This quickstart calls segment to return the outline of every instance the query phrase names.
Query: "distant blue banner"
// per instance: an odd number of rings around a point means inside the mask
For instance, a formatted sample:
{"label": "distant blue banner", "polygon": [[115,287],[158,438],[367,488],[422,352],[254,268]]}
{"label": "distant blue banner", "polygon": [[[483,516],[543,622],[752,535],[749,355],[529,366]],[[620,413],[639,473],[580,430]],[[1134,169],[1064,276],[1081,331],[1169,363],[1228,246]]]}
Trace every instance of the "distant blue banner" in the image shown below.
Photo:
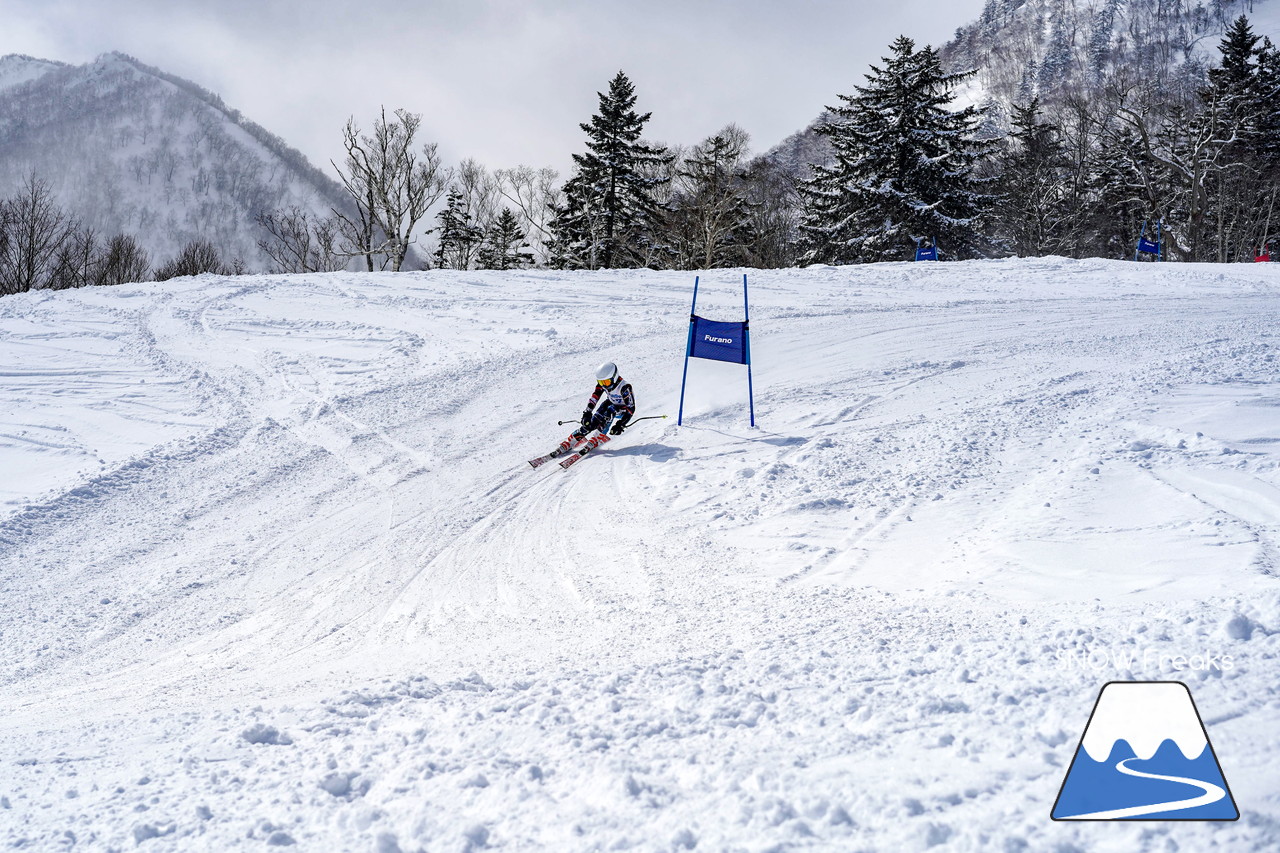
{"label": "distant blue banner", "polygon": [[1143,253],[1156,254],[1160,254],[1160,246],[1158,242],[1155,242],[1145,238],[1141,238],[1138,243],[1138,251]]}
{"label": "distant blue banner", "polygon": [[747,364],[746,330],[747,324],[743,322],[721,322],[709,320],[695,315],[692,319],[692,331],[689,356],[694,357],[743,364]]}
{"label": "distant blue banner", "polygon": [[927,247],[919,247],[916,251],[916,261],[921,261],[925,260],[934,261],[938,260],[937,246],[929,246]]}

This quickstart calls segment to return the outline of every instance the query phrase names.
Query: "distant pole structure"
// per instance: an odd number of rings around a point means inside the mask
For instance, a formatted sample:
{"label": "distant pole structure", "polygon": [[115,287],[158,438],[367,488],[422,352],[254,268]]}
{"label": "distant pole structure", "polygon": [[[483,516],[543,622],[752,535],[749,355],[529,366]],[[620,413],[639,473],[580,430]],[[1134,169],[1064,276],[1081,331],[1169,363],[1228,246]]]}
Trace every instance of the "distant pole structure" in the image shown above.
{"label": "distant pole structure", "polygon": [[1158,220],[1155,226],[1155,241],[1147,237],[1147,220],[1144,220],[1134,255],[1134,261],[1138,261],[1141,255],[1145,254],[1155,256],[1156,261],[1163,261],[1162,220]]}
{"label": "distant pole structure", "polygon": [[744,303],[744,320],[740,322],[713,321],[696,315],[696,306],[700,277],[696,277],[690,316],[690,322],[685,356],[677,424],[683,425],[683,409],[690,358],[699,358],[747,365],[750,426],[755,427],[754,402],[749,336],[749,304],[747,275],[743,274]]}

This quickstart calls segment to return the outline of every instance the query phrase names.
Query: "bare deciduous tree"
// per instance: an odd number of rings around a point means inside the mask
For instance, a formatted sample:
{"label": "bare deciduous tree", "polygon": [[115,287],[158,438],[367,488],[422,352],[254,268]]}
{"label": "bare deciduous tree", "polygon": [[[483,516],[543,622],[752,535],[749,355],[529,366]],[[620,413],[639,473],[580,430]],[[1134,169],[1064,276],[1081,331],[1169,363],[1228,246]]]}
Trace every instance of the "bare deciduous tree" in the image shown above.
{"label": "bare deciduous tree", "polygon": [[58,248],[54,261],[52,273],[48,286],[52,289],[70,289],[96,284],[100,276],[104,255],[102,245],[95,231],[89,228],[81,229],[76,228],[70,231]]}
{"label": "bare deciduous tree", "polygon": [[4,203],[5,238],[0,243],[0,293],[17,293],[48,287],[51,283],[58,251],[75,228],[68,216],[55,205],[48,184],[32,175],[27,179],[18,195]]}
{"label": "bare deciduous tree", "polygon": [[[1243,168],[1242,164],[1224,156],[1239,139],[1239,128],[1228,119],[1228,107],[1213,90],[1207,92],[1205,105],[1195,113],[1175,107],[1157,124],[1148,105],[1130,106],[1122,102],[1117,111],[1119,117],[1138,138],[1142,155],[1160,169],[1143,169],[1148,205],[1165,222],[1165,235],[1172,253],[1181,259],[1193,261],[1218,259],[1211,229],[1211,183],[1223,173]],[[1167,216],[1174,207],[1186,212],[1177,219]],[[1156,180],[1166,174],[1168,181]]]}
{"label": "bare deciduous tree", "polygon": [[745,190],[750,212],[747,266],[759,268],[779,268],[793,266],[797,260],[797,237],[799,225],[800,202],[796,178],[766,158],[758,158],[747,167],[745,178]]}
{"label": "bare deciduous tree", "polygon": [[255,220],[270,235],[258,241],[258,246],[271,260],[277,273],[335,272],[345,268],[349,258],[338,247],[339,233],[337,217],[314,218],[306,211],[296,207],[257,214]]}
{"label": "bare deciduous tree", "polygon": [[352,116],[344,129],[344,143],[347,153],[347,173],[331,162],[355,205],[355,214],[350,216],[334,208],[333,212],[339,223],[339,227],[346,244],[345,251],[352,257],[364,256],[367,270],[371,272],[375,270],[374,257],[379,254],[385,255],[385,240],[380,239],[375,212],[377,202],[373,176],[369,159],[363,145],[358,127]]}
{"label": "bare deciduous tree", "polygon": [[125,283],[146,281],[150,275],[150,259],[147,253],[132,235],[117,234],[108,243],[97,283],[103,285],[116,285]]}
{"label": "bare deciduous tree", "polygon": [[224,263],[216,247],[207,240],[197,239],[189,242],[178,255],[158,268],[155,275],[156,281],[163,281],[182,276],[191,276],[207,273],[226,276],[234,274],[233,270]]}
{"label": "bare deciduous tree", "polygon": [[417,152],[413,147],[422,116],[401,109],[394,112],[394,119],[389,121],[384,108],[371,136],[362,135],[353,118],[349,120],[344,131],[344,146],[347,152],[346,171],[334,164],[344,186],[357,207],[355,219],[335,209],[352,256],[365,256],[370,272],[374,267],[373,255],[385,255],[392,271],[400,271],[409,250],[417,224],[448,189],[450,170],[443,167],[435,143],[427,143]]}
{"label": "bare deciduous tree", "polygon": [[558,174],[555,170],[546,167],[538,169],[522,165],[512,169],[498,170],[495,174],[501,195],[514,206],[523,224],[529,249],[535,264],[540,267],[548,266],[549,259],[548,243],[553,239],[550,227],[556,209],[563,201],[562,194],[557,184]]}

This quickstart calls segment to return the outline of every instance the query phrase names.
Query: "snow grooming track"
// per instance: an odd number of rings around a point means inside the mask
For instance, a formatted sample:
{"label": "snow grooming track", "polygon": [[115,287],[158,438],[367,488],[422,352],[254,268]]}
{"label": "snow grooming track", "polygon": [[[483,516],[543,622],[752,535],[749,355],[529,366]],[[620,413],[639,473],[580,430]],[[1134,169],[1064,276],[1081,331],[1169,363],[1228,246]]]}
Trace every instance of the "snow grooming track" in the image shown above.
{"label": "snow grooming track", "polygon": [[[1272,684],[1280,642],[1280,332],[1280,286],[1265,268],[1046,260],[751,272],[758,430],[747,429],[740,367],[694,362],[684,425],[641,423],[568,472],[523,461],[564,437],[554,422],[578,414],[600,360],[619,361],[644,414],[675,413],[691,275],[628,271],[214,277],[0,299],[0,508],[0,844],[58,848],[414,850],[928,849],[1268,850],[1280,845],[1280,716]],[[1188,681],[1243,812],[1237,824],[1053,825],[1048,814],[1099,683],[1127,678]],[[741,270],[707,274],[707,314],[740,310],[714,283],[740,281]],[[1173,671],[1164,659],[1229,654],[1231,669]]]}

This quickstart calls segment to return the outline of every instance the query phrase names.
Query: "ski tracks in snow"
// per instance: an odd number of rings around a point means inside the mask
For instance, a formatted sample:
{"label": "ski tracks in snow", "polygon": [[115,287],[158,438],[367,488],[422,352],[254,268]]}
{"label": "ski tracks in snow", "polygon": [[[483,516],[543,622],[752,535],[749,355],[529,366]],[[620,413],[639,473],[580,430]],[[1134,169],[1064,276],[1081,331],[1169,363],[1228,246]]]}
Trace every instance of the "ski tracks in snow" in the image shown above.
{"label": "ski tracks in snow", "polygon": [[[758,429],[748,429],[740,367],[694,364],[684,426],[645,421],[569,470],[529,470],[523,460],[564,438],[555,422],[580,412],[595,363],[610,358],[636,386],[642,414],[676,413],[690,280],[682,273],[351,275],[210,279],[0,299],[0,324],[26,375],[0,377],[0,394],[25,421],[6,425],[0,451],[31,466],[0,526],[4,711],[0,837],[7,843],[174,844],[223,848],[292,842],[324,849],[735,849],[1091,846],[1088,827],[1045,827],[1072,741],[1100,679],[1171,674],[1151,669],[1093,671],[1079,661],[1141,642],[1168,656],[1226,642],[1238,661],[1232,674],[1190,673],[1202,705],[1229,709],[1213,733],[1235,790],[1278,791],[1274,744],[1250,738],[1275,726],[1268,675],[1280,629],[1280,599],[1274,592],[1277,466],[1274,288],[1257,269],[1207,272],[1053,260],[752,273]],[[1280,806],[1241,794],[1247,820],[1216,834],[1184,827],[1178,843],[1265,847],[1280,837]],[[131,441],[104,446],[92,418],[127,384]],[[1157,849],[1172,836],[1114,827],[1124,849]],[[708,316],[736,317],[741,305],[706,285]],[[72,448],[95,462],[89,473],[51,464]]]}

